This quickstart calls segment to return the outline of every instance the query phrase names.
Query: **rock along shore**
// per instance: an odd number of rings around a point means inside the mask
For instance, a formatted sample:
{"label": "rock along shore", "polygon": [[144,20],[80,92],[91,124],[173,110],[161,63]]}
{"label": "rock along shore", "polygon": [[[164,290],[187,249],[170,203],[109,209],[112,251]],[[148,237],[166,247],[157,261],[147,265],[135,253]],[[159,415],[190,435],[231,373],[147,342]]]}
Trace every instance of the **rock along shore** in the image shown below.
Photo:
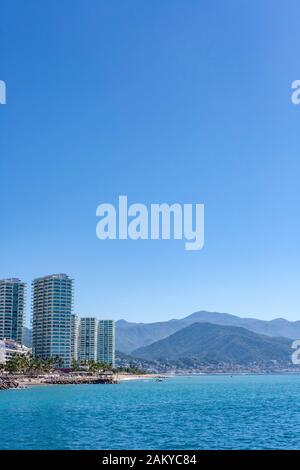
{"label": "rock along shore", "polygon": [[50,385],[93,384],[114,384],[119,382],[119,381],[116,375],[109,375],[85,376],[63,375],[56,375],[54,376],[50,374],[40,375],[35,377],[33,376],[28,376],[20,374],[19,376],[5,376],[0,377],[0,390],[5,390],[17,388],[21,388],[26,387],[32,385]]}
{"label": "rock along shore", "polygon": [[0,390],[2,390],[15,389],[19,387],[19,383],[13,380],[5,379],[0,379]]}
{"label": "rock along shore", "polygon": [[50,385],[51,384],[55,385],[80,384],[110,384],[117,383],[117,380],[113,377],[79,377],[81,378],[75,377],[62,377],[60,378],[55,378],[45,379],[42,383]]}

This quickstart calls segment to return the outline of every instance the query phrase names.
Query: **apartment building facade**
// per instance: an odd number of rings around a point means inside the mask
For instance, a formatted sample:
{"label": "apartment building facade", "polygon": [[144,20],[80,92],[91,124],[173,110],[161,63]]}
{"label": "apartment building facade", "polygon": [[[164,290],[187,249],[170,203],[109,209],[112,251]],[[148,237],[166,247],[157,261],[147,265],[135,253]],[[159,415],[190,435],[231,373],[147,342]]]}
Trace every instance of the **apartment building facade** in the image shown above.
{"label": "apartment building facade", "polygon": [[72,359],[72,324],[73,302],[73,280],[67,274],[54,274],[35,279],[32,283],[32,347],[34,357],[43,359],[60,357],[61,362],[61,366],[65,368],[71,367]]}
{"label": "apartment building facade", "polygon": [[26,284],[17,278],[6,279],[0,280],[0,340],[6,339],[15,341],[22,346],[23,343],[24,312],[25,308],[25,294]]}
{"label": "apartment building facade", "polygon": [[114,367],[115,363],[115,322],[112,320],[98,320],[98,337],[97,356],[97,360],[104,363],[108,364]]}
{"label": "apartment building facade", "polygon": [[91,360],[105,363],[114,367],[115,361],[115,325],[113,320],[99,320],[95,317],[84,317],[80,319],[79,348],[78,358],[80,362],[88,361]]}
{"label": "apartment building facade", "polygon": [[79,342],[79,358],[80,362],[91,361],[89,360],[96,361],[97,359],[97,350],[98,328],[98,320],[94,317],[83,317],[80,319]]}

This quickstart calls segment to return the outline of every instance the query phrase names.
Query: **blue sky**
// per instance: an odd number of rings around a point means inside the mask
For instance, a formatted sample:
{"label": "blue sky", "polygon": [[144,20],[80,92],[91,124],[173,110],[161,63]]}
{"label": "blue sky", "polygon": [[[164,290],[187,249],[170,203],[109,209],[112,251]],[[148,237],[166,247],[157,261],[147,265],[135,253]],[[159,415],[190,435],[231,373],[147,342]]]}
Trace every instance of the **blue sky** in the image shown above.
{"label": "blue sky", "polygon": [[[298,1],[251,0],[205,1],[154,0],[150,1],[52,0],[47,2],[12,0],[1,0],[0,59],[0,79],[7,83],[7,105],[0,107],[0,186],[1,208],[0,233],[0,277],[18,276],[29,283],[36,276],[65,271],[75,279],[75,307],[78,314],[146,322],[179,317],[203,309],[268,319],[282,315],[291,320],[300,319],[299,267],[300,263],[299,233],[300,107],[291,104],[291,82],[300,78],[298,46],[300,38],[299,19],[300,7]],[[131,203],[205,203],[205,248],[198,252],[186,252],[182,241],[101,241],[96,238],[96,206],[103,202],[116,203],[120,194],[127,194]]]}

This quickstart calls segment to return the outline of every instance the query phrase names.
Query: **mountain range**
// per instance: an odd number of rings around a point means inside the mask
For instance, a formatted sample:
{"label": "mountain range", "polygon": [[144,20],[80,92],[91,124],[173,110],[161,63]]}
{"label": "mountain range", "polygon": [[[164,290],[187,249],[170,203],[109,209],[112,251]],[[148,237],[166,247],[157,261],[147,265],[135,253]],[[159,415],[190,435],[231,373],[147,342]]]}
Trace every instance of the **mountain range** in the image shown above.
{"label": "mountain range", "polygon": [[[116,321],[116,349],[121,353],[150,360],[163,359],[175,360],[183,358],[193,358],[199,361],[234,362],[244,361],[248,362],[276,360],[284,361],[291,356],[291,340],[300,338],[300,321],[291,322],[282,318],[267,321],[250,318],[243,318],[225,313],[198,311],[182,319],[151,323],[133,323],[122,320]],[[31,330],[24,327],[24,344],[31,347]]]}
{"label": "mountain range", "polygon": [[221,363],[244,364],[265,362],[272,361],[287,362],[290,358],[291,354],[291,340],[284,338],[277,338],[258,334],[241,327],[216,325],[209,323],[195,323],[184,328],[171,335],[148,346],[137,349],[132,353],[134,357],[150,360],[154,360],[175,361],[188,358],[203,363]]}
{"label": "mountain range", "polygon": [[32,330],[27,327],[24,327],[23,330],[23,342],[26,347],[31,347],[32,345]]}
{"label": "mountain range", "polygon": [[241,318],[237,316],[225,313],[198,311],[182,319],[151,323],[133,323],[122,320],[116,321],[116,349],[124,353],[131,354],[138,349],[149,345],[167,337],[195,323],[209,323],[217,325],[241,327],[258,334],[273,337],[283,337],[292,339],[296,339],[300,338],[300,321],[291,322],[282,318],[278,318],[270,321],[260,320],[252,318]]}

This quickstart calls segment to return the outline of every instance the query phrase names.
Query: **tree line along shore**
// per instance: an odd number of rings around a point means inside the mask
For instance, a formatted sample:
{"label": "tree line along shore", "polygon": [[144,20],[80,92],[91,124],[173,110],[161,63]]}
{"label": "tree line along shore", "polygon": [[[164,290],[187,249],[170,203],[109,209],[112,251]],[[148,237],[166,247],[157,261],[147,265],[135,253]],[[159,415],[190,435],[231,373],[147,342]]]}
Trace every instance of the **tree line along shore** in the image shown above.
{"label": "tree line along shore", "polygon": [[146,376],[145,372],[135,367],[118,368],[114,368],[107,364],[96,361],[85,361],[81,363],[74,361],[71,369],[67,370],[61,369],[60,358],[46,358],[48,359],[35,358],[31,355],[15,355],[5,364],[0,364],[0,390],[19,388],[30,385],[44,385],[91,384],[113,384],[117,383],[125,377],[142,377]]}

